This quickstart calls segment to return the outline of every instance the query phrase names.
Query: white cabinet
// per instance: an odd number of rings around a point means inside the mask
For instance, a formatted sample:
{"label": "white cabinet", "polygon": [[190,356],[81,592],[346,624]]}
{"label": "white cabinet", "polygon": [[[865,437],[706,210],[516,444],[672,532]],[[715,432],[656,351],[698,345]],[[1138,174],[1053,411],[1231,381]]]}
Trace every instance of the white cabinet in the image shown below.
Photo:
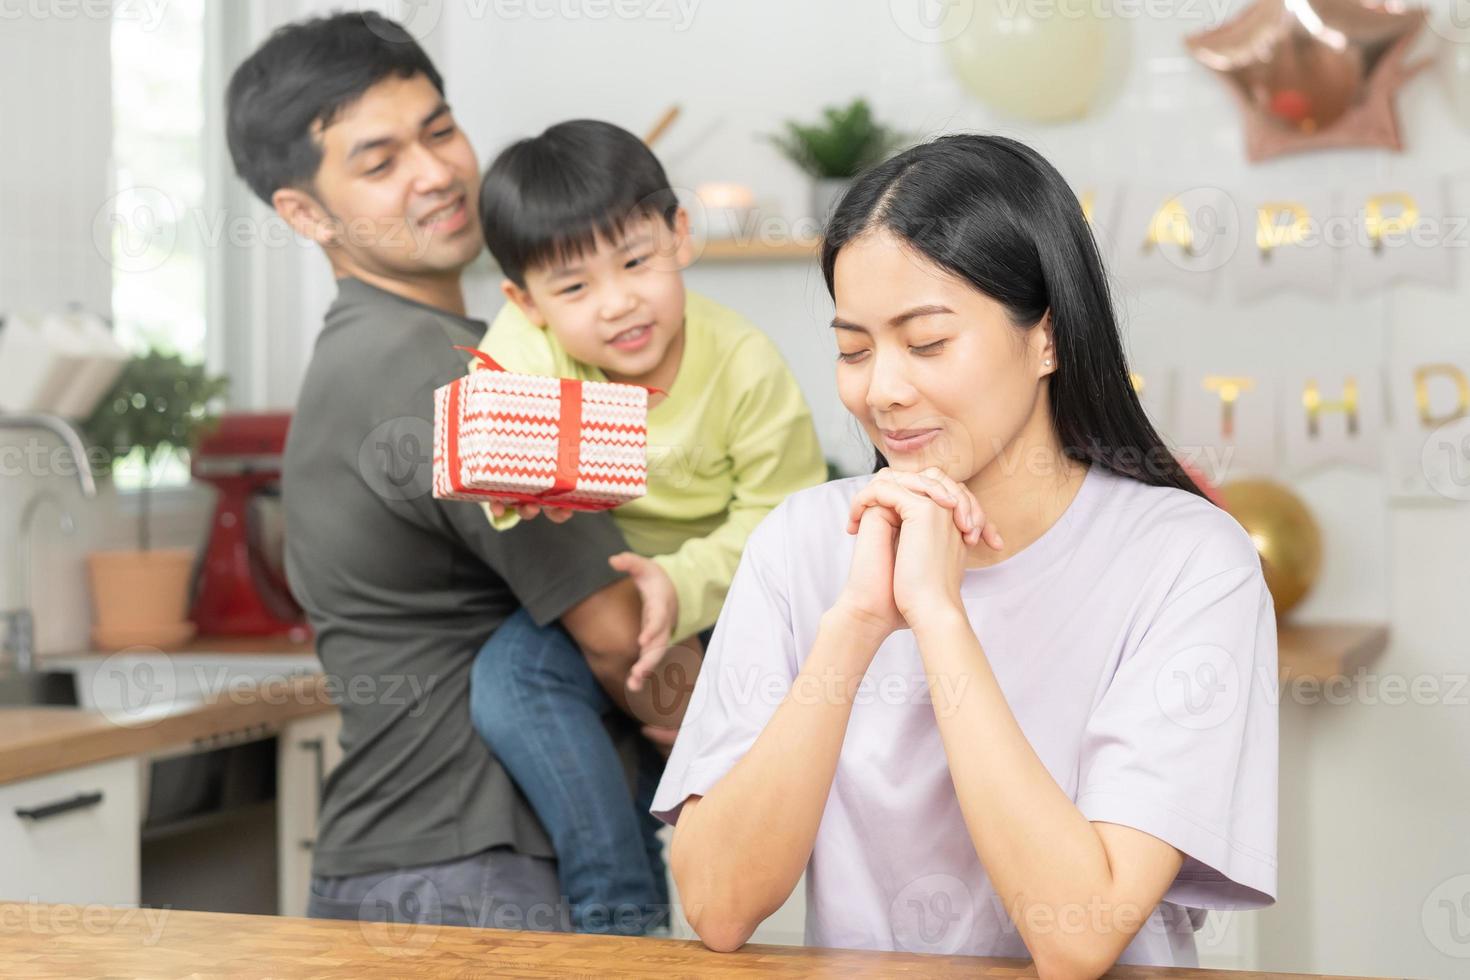
{"label": "white cabinet", "polygon": [[139,899],[139,759],[129,757],[0,785],[0,897],[6,900],[137,906]]}
{"label": "white cabinet", "polygon": [[277,809],[279,861],[279,915],[303,916],[306,912],[311,862],[323,789],[326,777],[341,759],[339,740],[340,714],[337,709],[292,721],[283,728],[278,740]]}

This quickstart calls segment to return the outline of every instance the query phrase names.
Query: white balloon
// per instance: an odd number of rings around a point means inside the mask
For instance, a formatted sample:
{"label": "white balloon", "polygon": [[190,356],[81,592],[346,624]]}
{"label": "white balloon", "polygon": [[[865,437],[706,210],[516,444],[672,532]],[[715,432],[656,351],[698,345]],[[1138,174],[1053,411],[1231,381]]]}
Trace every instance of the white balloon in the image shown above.
{"label": "white balloon", "polygon": [[969,91],[986,104],[1008,115],[1035,121],[1056,122],[1080,118],[1093,109],[1101,97],[1109,69],[1110,33],[1108,19],[1097,15],[1091,3],[1029,2],[1022,0],[976,0],[966,26],[945,40],[945,51],[954,72]]}

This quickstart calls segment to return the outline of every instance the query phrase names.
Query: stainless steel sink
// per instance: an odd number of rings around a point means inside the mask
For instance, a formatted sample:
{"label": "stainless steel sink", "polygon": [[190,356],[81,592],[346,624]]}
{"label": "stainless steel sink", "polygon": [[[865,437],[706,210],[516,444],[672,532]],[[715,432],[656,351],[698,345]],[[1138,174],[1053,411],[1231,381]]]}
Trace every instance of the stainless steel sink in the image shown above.
{"label": "stainless steel sink", "polygon": [[7,672],[0,675],[0,706],[7,707],[42,706],[63,706],[76,707],[80,705],[76,673],[70,670],[41,670],[23,673]]}
{"label": "stainless steel sink", "polygon": [[259,685],[279,685],[291,677],[322,673],[321,664],[313,654],[211,654],[132,651],[110,655],[45,656],[46,669],[27,673],[0,673],[0,707],[56,705],[98,710],[122,723],[134,723],[188,709],[212,699],[249,698]]}

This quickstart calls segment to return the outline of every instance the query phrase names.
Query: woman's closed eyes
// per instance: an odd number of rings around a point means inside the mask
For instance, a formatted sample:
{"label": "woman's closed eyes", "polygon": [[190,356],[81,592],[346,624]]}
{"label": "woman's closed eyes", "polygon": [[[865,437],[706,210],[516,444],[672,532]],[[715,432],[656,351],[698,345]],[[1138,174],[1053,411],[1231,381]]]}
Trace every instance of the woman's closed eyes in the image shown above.
{"label": "woman's closed eyes", "polygon": [[[948,342],[947,338],[922,345],[911,345],[908,351],[919,356],[933,356],[941,353]],[[839,361],[850,364],[859,362],[868,352],[866,348],[858,351],[848,352],[839,352],[837,356]]]}

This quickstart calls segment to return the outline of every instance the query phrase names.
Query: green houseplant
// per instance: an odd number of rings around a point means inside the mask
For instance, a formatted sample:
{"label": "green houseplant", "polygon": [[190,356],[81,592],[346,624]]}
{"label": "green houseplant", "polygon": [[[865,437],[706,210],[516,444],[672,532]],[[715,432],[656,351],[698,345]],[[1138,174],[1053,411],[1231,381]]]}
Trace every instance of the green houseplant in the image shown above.
{"label": "green houseplant", "polygon": [[787,120],[782,131],[767,137],[778,150],[813,179],[813,212],[816,217],[825,220],[834,204],[857,174],[886,158],[908,140],[907,136],[878,122],[865,98],[858,98],[846,106],[830,106],[823,109],[821,119],[811,124]]}
{"label": "green houseplant", "polygon": [[142,644],[162,648],[178,645],[193,636],[193,626],[186,619],[194,549],[161,549],[153,547],[151,494],[162,462],[174,454],[188,452],[215,421],[210,406],[227,391],[228,379],[210,375],[202,365],[188,363],[181,356],[152,349],[128,362],[114,386],[81,427],[111,465],[128,458],[142,466],[138,494],[137,549],[93,552],[87,557],[95,611],[93,639],[103,649]]}

